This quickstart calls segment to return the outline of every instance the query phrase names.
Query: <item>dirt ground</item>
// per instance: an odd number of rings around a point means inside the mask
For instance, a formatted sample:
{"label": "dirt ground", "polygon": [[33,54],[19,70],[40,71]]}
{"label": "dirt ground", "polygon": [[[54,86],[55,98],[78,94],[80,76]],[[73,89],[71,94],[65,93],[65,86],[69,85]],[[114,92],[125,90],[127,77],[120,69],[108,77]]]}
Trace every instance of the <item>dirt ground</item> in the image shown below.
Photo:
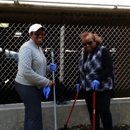
{"label": "dirt ground", "polygon": [[[80,124],[81,125],[73,126],[74,127],[67,129],[70,130],[91,130],[91,126],[90,125],[86,125]],[[117,125],[113,127],[113,130],[130,130],[130,125],[124,124],[120,124],[122,125]],[[100,129],[103,130],[103,128]]]}

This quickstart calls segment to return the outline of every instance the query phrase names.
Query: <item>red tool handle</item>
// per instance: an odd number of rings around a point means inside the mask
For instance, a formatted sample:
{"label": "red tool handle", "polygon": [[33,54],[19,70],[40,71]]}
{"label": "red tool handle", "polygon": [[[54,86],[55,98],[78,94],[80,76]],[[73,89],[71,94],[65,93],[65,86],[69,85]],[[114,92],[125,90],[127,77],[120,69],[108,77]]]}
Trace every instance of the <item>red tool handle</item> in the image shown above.
{"label": "red tool handle", "polygon": [[96,111],[96,92],[93,92],[93,111],[92,124],[92,130],[95,130],[95,124],[96,126],[95,122],[95,118],[96,116],[95,117]]}
{"label": "red tool handle", "polygon": [[75,104],[78,97],[80,91],[78,91],[76,95],[72,106],[70,112],[66,121],[65,126],[67,126],[71,115]]}

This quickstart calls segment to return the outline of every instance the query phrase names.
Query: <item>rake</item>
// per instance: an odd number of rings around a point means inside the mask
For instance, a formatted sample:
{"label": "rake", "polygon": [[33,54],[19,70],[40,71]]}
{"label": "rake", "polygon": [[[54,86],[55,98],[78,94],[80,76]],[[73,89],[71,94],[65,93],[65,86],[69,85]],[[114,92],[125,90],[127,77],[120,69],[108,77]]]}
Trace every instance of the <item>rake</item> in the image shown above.
{"label": "rake", "polygon": [[73,110],[77,99],[79,94],[80,90],[78,90],[75,97],[74,101],[68,116],[63,128],[59,128],[58,130],[68,130],[70,128],[67,127],[68,125],[69,120],[71,116]]}

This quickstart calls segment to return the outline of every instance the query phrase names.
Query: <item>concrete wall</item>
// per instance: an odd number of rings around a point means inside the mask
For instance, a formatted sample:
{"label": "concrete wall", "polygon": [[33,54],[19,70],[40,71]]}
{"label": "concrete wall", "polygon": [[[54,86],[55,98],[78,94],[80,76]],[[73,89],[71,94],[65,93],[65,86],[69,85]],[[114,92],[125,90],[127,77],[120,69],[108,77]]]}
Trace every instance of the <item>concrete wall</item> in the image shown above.
{"label": "concrete wall", "polygon": [[[23,130],[24,112],[24,108],[23,104],[8,104],[6,105],[0,105],[0,130]],[[130,98],[113,98],[111,102],[111,111],[113,118],[113,125],[122,124],[124,123],[130,125],[130,109],[129,111],[130,105]],[[89,122],[89,118],[86,106],[84,100],[78,100],[75,106],[69,121],[68,126],[69,128],[75,125],[84,124],[90,124]],[[42,103],[43,121],[44,126],[44,130],[54,130],[54,115],[53,102],[45,102],[47,103]],[[57,105],[57,127],[59,128],[63,127],[66,120],[70,111],[73,101],[69,101],[68,100],[67,105],[61,106],[63,105]]]}

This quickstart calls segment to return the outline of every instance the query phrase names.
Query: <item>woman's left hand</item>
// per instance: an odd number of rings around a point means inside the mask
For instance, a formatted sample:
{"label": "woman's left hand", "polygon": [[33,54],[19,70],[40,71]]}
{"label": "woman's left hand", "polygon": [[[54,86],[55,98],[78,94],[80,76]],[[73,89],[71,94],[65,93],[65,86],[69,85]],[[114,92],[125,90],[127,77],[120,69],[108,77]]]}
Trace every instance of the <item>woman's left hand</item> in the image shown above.
{"label": "woman's left hand", "polygon": [[53,63],[52,64],[51,62],[49,67],[51,71],[56,71],[57,67],[57,65]]}

